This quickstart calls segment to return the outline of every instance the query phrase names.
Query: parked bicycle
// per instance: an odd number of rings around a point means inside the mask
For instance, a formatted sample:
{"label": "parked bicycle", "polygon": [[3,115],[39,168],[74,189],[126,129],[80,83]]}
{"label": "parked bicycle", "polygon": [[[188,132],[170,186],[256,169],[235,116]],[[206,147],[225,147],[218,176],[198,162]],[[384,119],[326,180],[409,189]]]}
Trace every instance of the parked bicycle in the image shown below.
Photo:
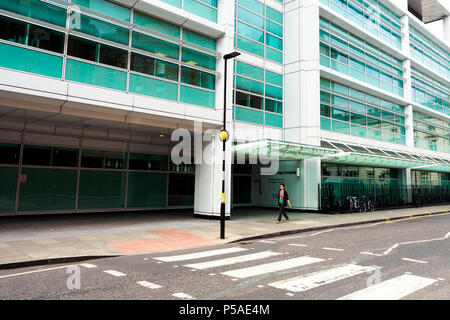
{"label": "parked bicycle", "polygon": [[349,196],[346,198],[349,202],[349,206],[350,212],[373,212],[375,207],[373,202],[368,196],[364,195],[359,199],[355,196]]}

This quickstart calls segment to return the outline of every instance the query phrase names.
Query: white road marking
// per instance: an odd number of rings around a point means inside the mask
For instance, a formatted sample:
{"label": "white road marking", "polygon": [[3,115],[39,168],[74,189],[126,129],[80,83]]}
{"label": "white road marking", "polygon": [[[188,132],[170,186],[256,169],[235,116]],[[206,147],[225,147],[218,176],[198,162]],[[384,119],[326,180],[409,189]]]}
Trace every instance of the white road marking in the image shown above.
{"label": "white road marking", "polygon": [[291,246],[306,247],[309,245],[299,244],[288,244]]}
{"label": "white road marking", "polygon": [[104,272],[114,276],[119,277],[126,276],[126,274],[113,270],[108,270],[104,271]]}
{"label": "white road marking", "polygon": [[382,224],[385,224],[386,222],[387,221],[382,221],[384,222],[381,222],[369,225],[370,227]]}
{"label": "white road marking", "polygon": [[287,296],[294,296],[294,294],[292,293],[286,293]]}
{"label": "white road marking", "polygon": [[436,282],[436,280],[408,274],[404,274],[404,275],[382,282],[340,298],[339,300],[397,300],[426,287]]}
{"label": "white road marking", "polygon": [[66,265],[68,266],[63,266],[51,268],[35,270],[26,272],[19,273],[6,275],[2,276],[0,276],[0,279],[4,278],[17,276],[29,274],[41,272],[51,271],[53,270],[64,269],[66,268],[76,266],[74,265]]}
{"label": "white road marking", "polygon": [[362,254],[368,255],[375,256],[379,257],[383,255],[382,254],[378,254],[369,252],[359,252]]}
{"label": "white road marking", "polygon": [[181,255],[172,256],[164,257],[159,257],[153,259],[159,260],[165,262],[170,262],[188,260],[207,257],[212,256],[239,252],[249,250],[245,248],[234,247],[232,248],[220,249],[216,250],[204,251],[196,253]]}
{"label": "white road marking", "polygon": [[335,251],[344,251],[344,249],[335,248],[323,247],[322,249],[326,250]]}
{"label": "white road marking", "polygon": [[367,267],[353,264],[349,264],[341,266],[330,269],[323,270],[302,276],[297,277],[272,283],[269,284],[270,286],[286,290],[293,292],[300,292],[304,291],[350,277],[376,269],[376,267],[372,266]]}
{"label": "white road marking", "polygon": [[386,255],[391,252],[391,251],[399,246],[399,245],[398,243],[394,245],[388,249],[384,252],[383,251],[383,255]]}
{"label": "white road marking", "polygon": [[423,264],[429,263],[426,261],[417,260],[413,259],[407,258],[402,258],[402,260],[408,261],[415,262]]}
{"label": "white road marking", "polygon": [[325,261],[324,259],[309,257],[304,256],[286,260],[278,261],[270,263],[239,269],[223,272],[222,274],[232,277],[240,278],[244,278],[256,276],[269,273],[276,272],[292,268],[306,265],[319,262]]}
{"label": "white road marking", "polygon": [[273,256],[280,255],[283,253],[279,253],[270,251],[265,251],[257,253],[222,259],[203,262],[192,264],[183,265],[186,267],[202,270],[205,269],[234,264],[244,262],[267,258]]}
{"label": "white road marking", "polygon": [[264,243],[273,244],[277,242],[273,241],[265,240],[261,240],[257,242]]}
{"label": "white road marking", "polygon": [[151,289],[157,289],[162,287],[162,286],[146,281],[140,281],[136,283],[138,283],[138,284],[148,288]]}
{"label": "white road marking", "polygon": [[82,263],[84,264],[79,264],[82,266],[86,268],[97,268],[97,266],[92,264],[86,263]]}
{"label": "white road marking", "polygon": [[323,231],[321,231],[310,235],[308,236],[313,236],[328,232],[334,231],[336,229],[331,229]]}
{"label": "white road marking", "polygon": [[195,298],[187,294],[180,292],[179,293],[175,293],[171,295],[174,296],[174,297],[188,300],[195,300]]}

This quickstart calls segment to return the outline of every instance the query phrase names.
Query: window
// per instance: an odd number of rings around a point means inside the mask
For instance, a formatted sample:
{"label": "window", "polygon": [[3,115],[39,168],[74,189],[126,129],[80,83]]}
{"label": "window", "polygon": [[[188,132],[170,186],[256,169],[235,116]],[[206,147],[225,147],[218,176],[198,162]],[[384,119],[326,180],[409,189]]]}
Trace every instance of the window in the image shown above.
{"label": "window", "polygon": [[174,64],[164,61],[134,53],[132,53],[131,60],[131,64],[130,69],[134,71],[163,78],[175,81],[179,80],[178,79],[178,65]]}
{"label": "window", "polygon": [[20,145],[12,144],[8,144],[0,143],[0,164],[19,164],[20,149]]}
{"label": "window", "polygon": [[64,33],[47,28],[0,16],[0,38],[9,41],[28,45],[33,47],[58,53],[63,53],[64,49]]}
{"label": "window", "polygon": [[168,160],[167,156],[163,155],[151,155],[135,153],[130,153],[129,168],[131,170],[149,170],[166,171],[167,169]]}
{"label": "window", "polygon": [[[250,107],[256,109],[262,109],[262,99],[261,97],[242,92],[238,91],[236,91],[235,105],[236,104],[243,106]],[[267,106],[266,104],[266,108],[267,110]]]}
{"label": "window", "polygon": [[92,41],[83,39],[77,37],[69,36],[68,47],[68,55],[92,61],[101,63],[120,68],[127,68],[127,51],[116,48]]}
{"label": "window", "polygon": [[211,74],[201,71],[185,67],[182,67],[181,72],[181,82],[213,90],[215,89],[215,75]]}

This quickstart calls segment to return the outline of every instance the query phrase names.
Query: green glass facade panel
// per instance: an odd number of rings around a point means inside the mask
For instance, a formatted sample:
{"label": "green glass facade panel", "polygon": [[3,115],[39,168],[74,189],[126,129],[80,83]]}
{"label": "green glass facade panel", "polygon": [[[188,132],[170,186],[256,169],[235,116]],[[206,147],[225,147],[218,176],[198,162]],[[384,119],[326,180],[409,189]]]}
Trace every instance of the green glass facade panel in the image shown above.
{"label": "green glass facade panel", "polygon": [[282,87],[282,75],[266,70],[265,71],[265,81],[268,83],[278,86]]}
{"label": "green glass facade panel", "polygon": [[331,131],[331,120],[323,117],[321,117],[321,129],[324,130]]}
{"label": "green glass facade panel", "polygon": [[355,136],[364,137],[364,138],[367,137],[367,132],[365,127],[357,126],[355,125],[351,125],[351,135]]}
{"label": "green glass facade panel", "polygon": [[72,3],[109,16],[125,21],[130,22],[131,11],[130,9],[111,2],[106,0],[72,0]]}
{"label": "green glass facade panel", "polygon": [[236,88],[239,89],[249,92],[258,94],[263,95],[264,88],[264,84],[261,82],[255,81],[245,78],[238,76],[236,76]]}
{"label": "green glass facade panel", "polygon": [[183,40],[209,49],[216,51],[216,40],[197,33],[187,29],[183,29]]}
{"label": "green glass facade panel", "polygon": [[129,90],[130,92],[144,95],[176,101],[178,94],[178,84],[164,81],[137,75],[133,74],[130,74],[130,79]]}
{"label": "green glass facade panel", "polygon": [[282,88],[277,87],[266,84],[265,87],[265,95],[276,99],[281,100],[283,99],[283,95]]}
{"label": "green glass facade panel", "polygon": [[39,20],[45,21],[58,26],[65,27],[66,25],[66,15],[67,9],[60,7],[38,0],[4,0],[0,2],[0,9],[12,12],[28,17]]}
{"label": "green glass facade panel", "polygon": [[181,174],[169,173],[168,204],[170,206],[192,206],[194,203],[195,181],[195,176],[191,174]]}
{"label": "green glass facade panel", "polygon": [[263,124],[263,120],[264,114],[262,111],[253,110],[245,108],[235,107],[235,120],[243,121],[258,124]]}
{"label": "green glass facade panel", "polygon": [[253,26],[257,27],[261,29],[264,29],[264,18],[245,9],[241,7],[237,7],[237,17],[238,19],[248,23]]}
{"label": "green glass facade panel", "polygon": [[344,122],[333,120],[332,123],[332,131],[337,133],[348,134],[346,135],[350,134],[350,124],[346,122]]}
{"label": "green glass facade panel", "polygon": [[261,44],[251,40],[241,37],[237,36],[236,44],[237,48],[238,48],[251,53],[259,56],[264,57],[264,46]]}
{"label": "green glass facade panel", "polygon": [[181,8],[182,4],[182,0],[161,0],[161,1],[174,6],[178,8]]}
{"label": "green glass facade panel", "polygon": [[252,11],[264,16],[264,4],[261,3],[255,0],[238,0],[237,2],[239,5],[251,10]]}
{"label": "green glass facade panel", "polygon": [[0,43],[0,66],[11,69],[33,73],[56,78],[62,78],[62,72],[63,58],[61,57],[15,46]]}
{"label": "green glass facade panel", "polygon": [[94,36],[103,39],[119,43],[124,45],[128,45],[129,41],[129,29],[108,23],[104,21],[83,15],[81,17],[79,27],[76,23],[73,28],[74,30]]}
{"label": "green glass facade panel", "polygon": [[266,50],[265,57],[268,59],[278,63],[281,64],[283,63],[283,53],[280,51],[273,49],[269,47],[266,47]]}
{"label": "green glass facade panel", "polygon": [[22,168],[21,174],[26,176],[26,181],[21,183],[20,187],[19,204],[18,211],[45,210],[71,210],[75,209],[76,188],[77,176],[77,170],[48,169],[38,168]]}
{"label": "green glass facade panel", "polygon": [[270,126],[281,128],[282,128],[282,117],[283,116],[265,112],[265,125]]}
{"label": "green glass facade panel", "polygon": [[17,181],[18,171],[17,167],[0,167],[0,212],[12,212],[14,211],[16,195]]}
{"label": "green glass facade panel", "polygon": [[217,9],[213,8],[194,0],[183,0],[183,9],[194,14],[213,22],[217,23]]}
{"label": "green glass facade panel", "polygon": [[264,99],[265,110],[268,111],[277,113],[282,114],[282,103],[283,102],[265,98],[267,99]]}
{"label": "green glass facade panel", "polygon": [[250,65],[240,61],[236,61],[236,73],[242,75],[246,77],[252,78],[260,81],[264,81],[264,70],[260,68]]}
{"label": "green glass facade panel", "polygon": [[113,69],[70,59],[67,59],[66,64],[66,80],[74,81],[92,85],[104,87],[117,90],[125,91],[126,89],[127,73]]}
{"label": "green glass facade panel", "polygon": [[215,70],[216,66],[216,60],[215,56],[213,56],[196,51],[189,48],[183,47],[182,50],[182,61],[186,62],[188,64],[195,66],[200,66],[208,69]]}
{"label": "green glass facade panel", "polygon": [[177,26],[167,22],[147,15],[138,11],[134,11],[133,18],[133,23],[139,26],[150,29],[157,32],[176,38],[180,38],[180,28]]}
{"label": "green glass facade panel", "polygon": [[180,85],[180,101],[183,102],[196,105],[212,108],[214,108],[215,104],[215,93],[213,92],[203,90],[186,86]]}
{"label": "green glass facade panel", "polygon": [[134,207],[166,207],[167,179],[167,173],[139,172],[129,172],[128,177],[128,188],[127,207],[131,208]]}
{"label": "green glass facade panel", "polygon": [[266,31],[267,31],[276,35],[280,37],[284,36],[283,35],[283,26],[275,23],[269,20],[266,20]]}
{"label": "green glass facade panel", "polygon": [[132,39],[132,46],[139,49],[151,52],[163,57],[169,57],[178,60],[179,58],[179,46],[175,44],[156,38],[142,34],[137,32],[133,32]]}
{"label": "green glass facade panel", "polygon": [[266,6],[266,17],[280,24],[283,24],[283,15],[282,13],[275,10],[268,6]]}
{"label": "green glass facade panel", "polygon": [[215,76],[212,74],[194,69],[185,67],[183,65],[181,72],[181,82],[208,89],[214,90],[215,88]]}
{"label": "green glass facade panel", "polygon": [[125,179],[126,173],[122,171],[121,172],[111,171],[81,170],[80,175],[79,197],[79,201],[78,205],[79,209],[119,208],[124,208],[125,188]]}

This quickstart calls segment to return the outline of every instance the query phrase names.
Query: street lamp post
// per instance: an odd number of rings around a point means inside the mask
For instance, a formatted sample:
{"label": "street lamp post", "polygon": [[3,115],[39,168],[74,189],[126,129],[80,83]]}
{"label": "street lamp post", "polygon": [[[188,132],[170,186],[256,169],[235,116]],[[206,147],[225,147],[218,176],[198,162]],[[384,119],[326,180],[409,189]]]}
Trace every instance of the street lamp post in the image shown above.
{"label": "street lamp post", "polygon": [[222,191],[220,213],[220,239],[225,239],[225,169],[226,147],[226,143],[229,137],[228,133],[226,130],[226,108],[227,86],[227,64],[228,60],[236,57],[241,54],[238,52],[233,52],[223,56],[225,64],[224,77],[224,95],[223,118],[223,128],[221,131],[219,136],[221,141],[223,142],[223,156],[224,154],[222,165]]}

